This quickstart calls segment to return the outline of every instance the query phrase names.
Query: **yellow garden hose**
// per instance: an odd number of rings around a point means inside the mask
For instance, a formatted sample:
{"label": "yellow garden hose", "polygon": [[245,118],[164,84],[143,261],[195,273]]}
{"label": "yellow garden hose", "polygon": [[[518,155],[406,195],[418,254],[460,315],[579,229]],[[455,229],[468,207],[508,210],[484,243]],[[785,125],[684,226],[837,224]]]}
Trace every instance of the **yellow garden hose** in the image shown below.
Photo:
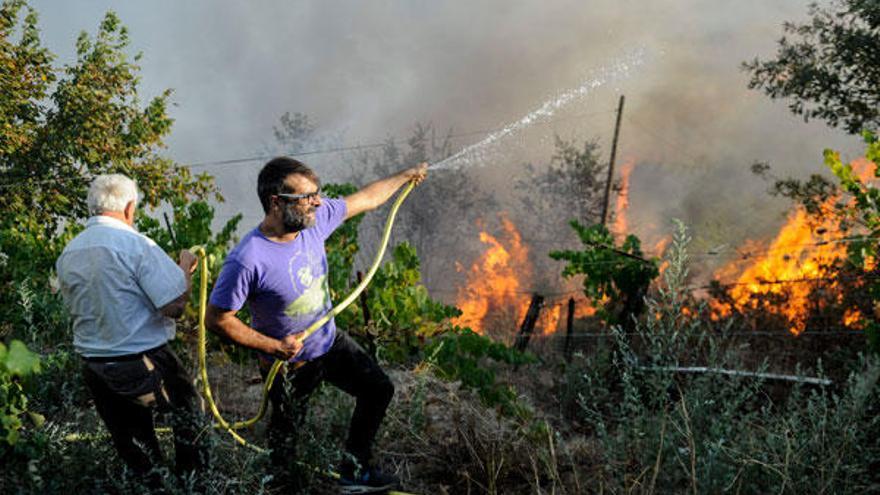
{"label": "yellow garden hose", "polygon": [[[223,418],[213,398],[207,373],[206,356],[207,341],[205,320],[207,301],[207,287],[209,276],[206,253],[203,247],[197,246],[190,250],[199,258],[199,268],[201,272],[199,292],[198,329],[198,351],[199,373],[202,384],[202,392],[217,423],[215,427],[226,431],[240,444],[261,452],[265,450],[249,443],[234,430],[252,426],[264,416],[267,408],[269,391],[279,371],[286,362],[282,360],[275,360],[264,382],[262,398],[259,409],[254,417],[246,420],[230,423]],[[357,287],[341,302],[320,318],[311,324],[304,332],[303,340],[308,338],[332,318],[340,313],[357,298],[369,283],[378,269],[388,244],[392,227],[399,208],[417,183],[410,181],[395,201],[387,218],[378,251],[369,270]],[[330,472],[329,475],[334,478],[340,477],[337,473]],[[386,493],[404,495],[404,492],[391,492]]]}
{"label": "yellow garden hose", "polygon": [[[202,391],[212,413],[217,422],[214,427],[226,431],[240,444],[261,453],[265,450],[246,441],[235,430],[252,426],[264,416],[267,408],[269,391],[275,378],[286,361],[276,360],[270,370],[264,383],[261,403],[257,414],[251,419],[230,423],[223,418],[214,400],[208,378],[206,361],[207,355],[207,340],[205,320],[207,301],[207,284],[210,277],[207,264],[207,254],[202,246],[196,246],[190,249],[199,259],[199,269],[201,273],[199,292],[198,331],[198,351],[199,373],[202,384]],[[412,180],[397,197],[387,218],[377,254],[367,274],[354,290],[341,302],[305,330],[303,340],[310,336],[332,318],[341,312],[356,299],[367,286],[378,269],[388,244],[392,227],[399,208],[416,184]],[[76,433],[65,436],[65,441],[76,441],[89,440],[105,436]],[[332,471],[322,471],[323,474],[338,480],[341,475]],[[387,491],[388,495],[412,495],[405,492]],[[156,432],[163,433],[169,432],[170,428],[157,428]]]}

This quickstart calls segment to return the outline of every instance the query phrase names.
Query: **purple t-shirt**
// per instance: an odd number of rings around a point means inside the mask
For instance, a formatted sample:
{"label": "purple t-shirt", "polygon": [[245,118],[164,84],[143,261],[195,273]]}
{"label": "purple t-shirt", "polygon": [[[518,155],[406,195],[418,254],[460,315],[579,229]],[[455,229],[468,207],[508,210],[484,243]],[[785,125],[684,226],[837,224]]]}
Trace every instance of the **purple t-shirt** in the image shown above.
{"label": "purple t-shirt", "polygon": [[[238,311],[247,301],[252,317],[252,327],[263,334],[276,338],[304,331],[315,321],[332,309],[328,280],[328,267],[324,242],[345,219],[347,209],[344,199],[322,199],[322,205],[316,209],[316,226],[301,231],[294,241],[283,243],[271,241],[256,228],[249,232],[229,254],[211,294],[210,303],[216,307]],[[295,361],[312,360],[326,353],[334,341],[336,330],[333,318],[305,340],[303,350],[295,357]]]}

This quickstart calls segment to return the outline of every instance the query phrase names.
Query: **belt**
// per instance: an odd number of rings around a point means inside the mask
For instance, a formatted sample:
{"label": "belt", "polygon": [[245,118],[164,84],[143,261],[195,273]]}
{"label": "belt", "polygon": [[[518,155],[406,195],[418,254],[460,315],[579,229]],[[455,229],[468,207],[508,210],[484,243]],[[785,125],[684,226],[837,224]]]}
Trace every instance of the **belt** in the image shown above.
{"label": "belt", "polygon": [[138,353],[112,356],[81,356],[84,361],[91,362],[102,363],[141,360],[145,354],[148,354],[166,347],[166,343],[161,345]]}

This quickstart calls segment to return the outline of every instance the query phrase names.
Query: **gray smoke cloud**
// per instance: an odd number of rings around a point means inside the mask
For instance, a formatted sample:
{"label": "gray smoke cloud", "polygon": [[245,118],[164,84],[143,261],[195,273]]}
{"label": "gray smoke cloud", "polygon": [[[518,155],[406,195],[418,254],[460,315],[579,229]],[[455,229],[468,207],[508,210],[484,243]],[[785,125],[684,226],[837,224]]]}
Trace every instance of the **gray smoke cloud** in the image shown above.
{"label": "gray smoke cloud", "polygon": [[[784,21],[806,19],[806,5],[802,0],[744,1],[669,0],[663,1],[608,0],[433,2],[260,1],[46,2],[33,2],[40,13],[45,43],[65,61],[70,60],[75,34],[84,29],[93,32],[105,10],[115,9],[130,29],[133,51],[143,51],[143,97],[173,88],[175,125],[167,154],[183,163],[221,160],[259,154],[272,144],[272,128],[285,111],[307,113],[324,131],[341,135],[345,144],[372,143],[391,136],[405,138],[417,120],[460,131],[496,128],[518,119],[566,89],[577,87],[593,72],[640,48],[644,58],[628,77],[603,86],[558,111],[552,119],[505,137],[499,152],[488,155],[477,174],[482,187],[497,194],[516,222],[516,194],[510,194],[512,175],[523,162],[546,164],[553,153],[553,135],[579,140],[598,139],[607,158],[618,94],[627,95],[618,157],[636,161],[630,193],[630,222],[638,229],[668,231],[670,215],[693,224],[700,246],[720,243],[735,245],[745,238],[765,236],[779,223],[786,204],[766,196],[766,185],[749,173],[748,166],[756,160],[769,161],[780,175],[804,175],[821,169],[821,149],[831,146],[854,158],[861,150],[859,139],[791,115],[784,105],[746,88],[748,77],[739,68],[741,61],[772,55]],[[246,214],[244,226],[255,225],[261,213],[253,189],[259,162],[211,168],[229,201],[218,209],[221,218],[240,211]],[[334,167],[334,155],[314,158],[326,176],[342,176],[346,171]],[[454,141],[460,147],[480,140],[475,136]],[[444,180],[440,170],[430,180]]]}

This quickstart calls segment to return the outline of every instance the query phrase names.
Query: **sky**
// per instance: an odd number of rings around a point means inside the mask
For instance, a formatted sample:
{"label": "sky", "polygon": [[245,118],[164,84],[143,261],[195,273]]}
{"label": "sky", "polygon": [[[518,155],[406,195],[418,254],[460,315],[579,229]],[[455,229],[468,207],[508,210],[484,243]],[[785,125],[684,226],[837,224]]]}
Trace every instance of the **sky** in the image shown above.
{"label": "sky", "polygon": [[[808,8],[803,0],[722,0],[400,1],[258,1],[205,0],[132,2],[39,0],[31,3],[39,12],[44,43],[65,63],[72,60],[74,41],[82,29],[93,34],[105,11],[113,9],[129,28],[132,53],[143,52],[141,95],[146,98],[173,88],[171,115],[175,120],[166,155],[182,163],[200,163],[261,155],[272,142],[272,129],[284,112],[304,112],[325,131],[339,135],[344,145],[375,143],[391,137],[404,139],[417,121],[462,133],[504,127],[626,59],[630,69],[556,110],[554,114],[504,137],[498,152],[491,151],[479,161],[481,186],[498,194],[504,206],[516,211],[515,199],[508,194],[514,164],[550,162],[554,135],[578,141],[597,139],[607,157],[618,96],[626,94],[618,159],[636,161],[629,206],[636,228],[665,229],[673,215],[687,221],[703,244],[739,242],[768,234],[782,219],[789,205],[766,195],[767,186],[748,171],[752,162],[767,161],[778,175],[804,176],[821,170],[822,149],[831,147],[854,159],[862,149],[859,139],[791,114],[784,104],[747,88],[748,75],[739,68],[743,61],[772,56],[784,21],[804,21]],[[261,160],[210,168],[228,201],[217,213],[245,212],[247,226],[259,220],[259,206],[251,191]],[[321,160],[322,174],[334,175],[332,155]],[[480,141],[481,134],[454,141],[457,148]],[[431,180],[443,180],[444,171],[437,170]]]}

